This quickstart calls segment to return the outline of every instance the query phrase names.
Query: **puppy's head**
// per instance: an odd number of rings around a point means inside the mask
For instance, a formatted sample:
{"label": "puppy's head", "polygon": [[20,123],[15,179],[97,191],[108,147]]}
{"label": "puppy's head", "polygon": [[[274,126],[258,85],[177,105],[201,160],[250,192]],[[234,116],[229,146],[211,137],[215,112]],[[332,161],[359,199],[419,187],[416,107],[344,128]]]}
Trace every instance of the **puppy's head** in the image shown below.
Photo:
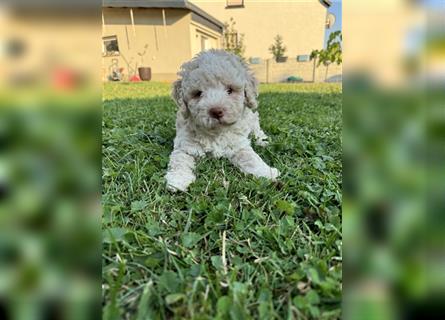
{"label": "puppy's head", "polygon": [[242,117],[243,111],[246,106],[253,109],[257,108],[257,81],[251,73],[244,62],[237,56],[226,52],[222,50],[210,50],[201,53],[191,60],[181,66],[181,71],[177,74],[182,77],[173,84],[172,96],[175,101],[186,117],[190,117],[198,126],[209,129],[231,125],[237,122]]}

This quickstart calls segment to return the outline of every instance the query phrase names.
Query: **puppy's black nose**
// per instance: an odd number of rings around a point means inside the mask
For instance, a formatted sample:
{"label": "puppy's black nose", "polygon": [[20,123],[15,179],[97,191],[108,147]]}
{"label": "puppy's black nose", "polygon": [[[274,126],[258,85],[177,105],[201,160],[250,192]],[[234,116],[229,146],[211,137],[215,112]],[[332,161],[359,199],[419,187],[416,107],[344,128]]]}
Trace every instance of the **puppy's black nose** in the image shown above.
{"label": "puppy's black nose", "polygon": [[216,108],[211,108],[209,111],[209,113],[212,118],[219,119],[223,117],[224,116],[224,112],[222,108],[218,107],[214,107]]}

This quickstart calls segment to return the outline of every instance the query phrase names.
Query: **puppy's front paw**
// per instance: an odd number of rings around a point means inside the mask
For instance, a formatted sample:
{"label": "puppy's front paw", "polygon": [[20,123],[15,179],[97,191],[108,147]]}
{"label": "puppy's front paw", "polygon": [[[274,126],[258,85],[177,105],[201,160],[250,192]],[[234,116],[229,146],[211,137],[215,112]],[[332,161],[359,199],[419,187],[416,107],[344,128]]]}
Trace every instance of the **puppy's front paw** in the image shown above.
{"label": "puppy's front paw", "polygon": [[179,191],[184,192],[186,191],[186,189],[182,189],[178,186],[176,186],[167,182],[167,189],[172,192],[174,193]]}
{"label": "puppy's front paw", "polygon": [[167,189],[173,192],[180,191],[185,192],[190,184],[195,180],[195,176],[184,174],[174,173],[170,173],[169,171],[166,176],[167,185]]}
{"label": "puppy's front paw", "polygon": [[256,145],[263,147],[267,146],[269,144],[269,140],[268,142],[267,138],[262,138],[264,139],[256,139],[255,142]]}
{"label": "puppy's front paw", "polygon": [[280,174],[279,170],[275,168],[270,168],[270,178],[272,181],[276,181],[276,180]]}
{"label": "puppy's front paw", "polygon": [[256,173],[255,175],[259,177],[263,177],[269,179],[273,181],[276,181],[277,177],[281,174],[280,173],[276,168],[268,167],[269,168],[265,168],[260,172]]}
{"label": "puppy's front paw", "polygon": [[183,181],[179,179],[167,179],[167,189],[172,192],[176,192],[178,191],[185,192],[190,183]]}

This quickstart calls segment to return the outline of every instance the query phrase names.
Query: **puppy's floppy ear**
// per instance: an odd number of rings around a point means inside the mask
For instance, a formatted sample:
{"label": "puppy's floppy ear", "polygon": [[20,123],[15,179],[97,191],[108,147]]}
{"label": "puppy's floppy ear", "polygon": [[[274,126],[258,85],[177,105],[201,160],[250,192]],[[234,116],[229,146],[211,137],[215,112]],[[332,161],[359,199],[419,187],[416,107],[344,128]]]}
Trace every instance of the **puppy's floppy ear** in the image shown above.
{"label": "puppy's floppy ear", "polygon": [[188,115],[188,110],[187,105],[184,99],[183,91],[182,86],[182,80],[176,80],[172,85],[172,89],[171,96],[179,108],[184,114],[184,115]]}
{"label": "puppy's floppy ear", "polygon": [[245,93],[245,102],[248,107],[252,109],[256,109],[258,105],[257,101],[258,93],[258,82],[257,80],[251,72],[247,68],[246,72],[246,76]]}

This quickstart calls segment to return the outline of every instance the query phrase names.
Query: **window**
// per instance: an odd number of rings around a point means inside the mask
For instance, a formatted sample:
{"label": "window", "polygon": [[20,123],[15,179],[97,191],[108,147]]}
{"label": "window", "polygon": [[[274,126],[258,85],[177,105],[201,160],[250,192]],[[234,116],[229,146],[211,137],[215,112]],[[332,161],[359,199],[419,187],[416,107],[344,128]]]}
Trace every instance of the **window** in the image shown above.
{"label": "window", "polygon": [[118,55],[119,54],[119,50],[118,41],[116,36],[109,36],[103,38],[103,55],[108,56],[114,55]]}
{"label": "window", "polygon": [[226,0],[226,8],[233,8],[240,7],[244,7],[244,0]]}
{"label": "window", "polygon": [[310,61],[310,56],[308,55],[298,55],[297,57],[297,61],[300,62],[306,62]]}
{"label": "window", "polygon": [[261,58],[259,57],[253,57],[249,58],[249,63],[252,64],[261,64],[262,62]]}

